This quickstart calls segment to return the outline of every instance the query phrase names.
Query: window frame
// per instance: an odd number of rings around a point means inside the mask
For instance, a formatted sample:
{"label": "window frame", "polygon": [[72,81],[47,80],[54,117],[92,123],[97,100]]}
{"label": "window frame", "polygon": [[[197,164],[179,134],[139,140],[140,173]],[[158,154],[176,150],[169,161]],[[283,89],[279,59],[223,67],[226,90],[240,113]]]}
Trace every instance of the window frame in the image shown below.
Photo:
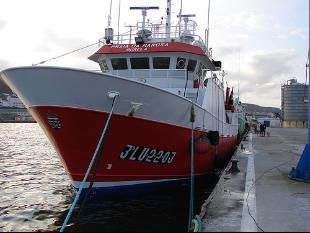
{"label": "window frame", "polygon": [[[167,57],[161,56],[163,57],[153,57],[152,60],[153,65],[153,69],[163,70],[167,70],[170,69],[171,61],[172,60],[171,57]],[[170,60],[168,62],[168,66],[163,68],[164,67],[155,68],[155,62],[156,64],[155,60],[158,59],[166,59]]]}
{"label": "window frame", "polygon": [[[189,59],[187,65],[187,70],[190,72],[195,72],[195,71],[197,67],[198,61],[195,59]],[[194,62],[195,63],[195,67],[194,65],[193,69],[189,70],[189,68],[190,62]]]}
{"label": "window frame", "polygon": [[[151,64],[150,63],[151,59],[148,57],[133,57],[129,59],[130,63],[130,66],[132,70],[149,70],[151,68]],[[146,68],[147,67],[136,68],[137,66],[135,67],[133,66],[133,62],[131,61],[135,60],[139,60],[140,58],[140,60],[144,59],[148,61],[148,67]]]}
{"label": "window frame", "polygon": [[[128,65],[127,58],[112,58],[110,59],[113,70],[127,70],[129,69]],[[126,62],[121,64],[126,66],[124,66],[116,68],[114,65],[116,64],[112,61],[115,60],[122,60],[123,63],[124,61]]]}

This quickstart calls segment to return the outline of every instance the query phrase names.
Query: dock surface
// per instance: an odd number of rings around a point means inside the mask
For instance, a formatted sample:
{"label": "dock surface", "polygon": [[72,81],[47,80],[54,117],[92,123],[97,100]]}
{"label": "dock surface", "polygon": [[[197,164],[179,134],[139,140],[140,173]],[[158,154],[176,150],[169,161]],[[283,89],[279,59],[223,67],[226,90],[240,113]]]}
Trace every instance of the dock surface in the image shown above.
{"label": "dock surface", "polygon": [[267,129],[271,133],[270,137],[260,137],[259,135],[249,134],[246,141],[241,142],[245,146],[245,150],[238,149],[233,159],[238,160],[239,173],[229,172],[230,164],[223,174],[218,184],[209,198],[206,203],[205,216],[203,220],[203,231],[225,232],[229,231],[234,232],[258,232],[262,231],[305,232],[310,232],[310,183],[305,183],[293,181],[287,177],[293,166],[296,167],[305,145],[307,142],[307,129],[284,129]]}

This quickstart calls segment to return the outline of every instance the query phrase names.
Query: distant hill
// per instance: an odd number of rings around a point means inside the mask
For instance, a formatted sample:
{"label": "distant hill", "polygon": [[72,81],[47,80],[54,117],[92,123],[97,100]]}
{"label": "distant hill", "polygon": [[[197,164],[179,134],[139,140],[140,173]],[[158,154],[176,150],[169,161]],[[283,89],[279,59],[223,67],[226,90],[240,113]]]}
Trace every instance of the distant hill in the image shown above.
{"label": "distant hill", "polygon": [[259,113],[280,113],[281,111],[281,109],[280,108],[268,107],[263,107],[258,105],[252,104],[243,103],[242,105],[244,106],[246,113],[251,114],[256,113],[254,112]]}
{"label": "distant hill", "polygon": [[1,78],[0,79],[0,93],[12,93],[12,92],[9,87],[5,84]]}

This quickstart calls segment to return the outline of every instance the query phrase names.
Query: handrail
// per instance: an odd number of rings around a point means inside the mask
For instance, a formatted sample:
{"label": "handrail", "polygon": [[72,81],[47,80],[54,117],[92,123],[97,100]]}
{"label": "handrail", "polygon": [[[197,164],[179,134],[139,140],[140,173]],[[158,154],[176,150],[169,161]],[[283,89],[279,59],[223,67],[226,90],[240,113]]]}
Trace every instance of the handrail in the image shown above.
{"label": "handrail", "polygon": [[[138,23],[135,29],[131,29],[130,31],[123,33],[125,34],[115,35],[113,42],[115,44],[132,44],[132,41],[139,31],[144,30],[149,30],[152,32],[152,36],[148,38],[146,38],[146,42],[151,42],[156,40],[157,39],[161,39],[164,41],[163,42],[168,40],[169,38],[169,41],[178,41],[190,44],[193,44],[200,47],[201,48],[206,52],[208,52],[207,47],[204,40],[200,35],[196,35],[195,33],[196,29],[194,27],[192,28],[188,26],[186,31],[184,27],[178,25],[174,26],[171,26],[170,34],[166,32],[166,26],[164,25],[156,24],[152,24],[148,26],[147,25],[144,29]],[[194,39],[188,41],[184,38],[182,40],[182,37],[189,37],[188,38],[192,37]],[[101,42],[105,41],[101,39],[100,42]]]}
{"label": "handrail", "polygon": [[[226,122],[223,121],[216,116],[210,112],[204,109],[202,110],[206,113],[205,114],[209,115],[206,117],[209,117],[211,120],[212,121],[214,120],[220,122],[218,123],[222,124],[223,128],[222,131],[224,131],[224,128],[228,127],[229,129],[228,128],[229,134],[227,135],[231,135],[232,129],[234,127],[238,128],[238,124],[230,124]],[[219,133],[223,133],[225,132],[221,132]],[[208,130],[210,130],[209,128]],[[207,130],[207,127],[206,128]]]}
{"label": "handrail", "polygon": [[[132,74],[133,77],[137,76],[137,74],[143,74],[144,72],[145,76],[142,78],[146,79],[159,78],[159,76],[155,74],[161,71],[163,75],[159,75],[165,77],[168,79],[174,78],[175,79],[182,79],[186,80],[186,69],[132,69],[130,70],[114,70],[110,72],[114,74],[118,75],[124,72],[131,74]],[[180,73],[180,75],[171,75],[171,73],[176,73],[174,74]]]}

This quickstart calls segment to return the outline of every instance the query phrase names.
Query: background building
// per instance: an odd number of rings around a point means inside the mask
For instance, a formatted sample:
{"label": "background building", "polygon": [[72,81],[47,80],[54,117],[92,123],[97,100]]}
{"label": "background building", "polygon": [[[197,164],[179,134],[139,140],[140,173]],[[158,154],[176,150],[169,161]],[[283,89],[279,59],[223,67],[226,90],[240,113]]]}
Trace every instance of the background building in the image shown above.
{"label": "background building", "polygon": [[9,123],[10,122],[35,122],[35,121],[26,109],[20,108],[0,108],[0,123],[5,122]]}
{"label": "background building", "polygon": [[6,94],[2,93],[1,95],[0,93],[0,123],[7,122],[35,122],[35,121],[22,103],[15,94]]}
{"label": "background building", "polygon": [[25,107],[15,94],[1,94],[0,97],[0,108],[25,108]]}
{"label": "background building", "polygon": [[265,124],[267,127],[272,128],[279,128],[281,127],[281,123],[280,118],[273,118],[269,117],[265,117],[263,118],[258,118],[257,121],[259,124]]}
{"label": "background building", "polygon": [[281,104],[282,126],[285,128],[308,128],[308,90],[309,86],[307,85],[298,83],[296,79],[292,79],[288,80],[286,84],[282,86],[281,91]]}

